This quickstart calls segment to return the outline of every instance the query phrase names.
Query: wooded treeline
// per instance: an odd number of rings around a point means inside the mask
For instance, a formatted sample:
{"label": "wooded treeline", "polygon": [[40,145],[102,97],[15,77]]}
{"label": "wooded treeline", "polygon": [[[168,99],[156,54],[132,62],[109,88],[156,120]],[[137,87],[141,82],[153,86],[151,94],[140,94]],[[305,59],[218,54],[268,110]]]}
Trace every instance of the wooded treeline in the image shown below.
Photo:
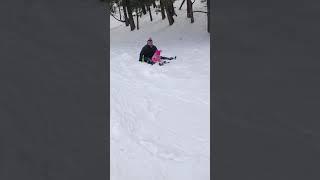
{"label": "wooded treeline", "polygon": [[[150,8],[154,8],[156,15],[160,13],[163,20],[167,19],[169,24],[170,25],[174,24],[176,15],[176,8],[174,5],[175,0],[100,0],[101,2],[108,3],[108,7],[110,8],[110,15],[114,17],[118,21],[125,23],[125,25],[130,27],[131,31],[135,30],[139,30],[139,20],[143,15],[147,15],[150,17],[150,21],[154,21],[153,20],[154,15]],[[183,0],[180,5],[178,10],[181,10],[182,6],[186,6],[187,11],[186,15],[190,20],[191,23],[194,23],[195,19],[194,18],[193,13],[197,12],[198,13],[208,13],[208,32],[210,32],[209,25],[210,20],[209,1],[211,0],[201,0],[202,3],[206,3],[207,8],[207,12],[203,11],[197,11],[193,9],[193,5],[196,0]]]}

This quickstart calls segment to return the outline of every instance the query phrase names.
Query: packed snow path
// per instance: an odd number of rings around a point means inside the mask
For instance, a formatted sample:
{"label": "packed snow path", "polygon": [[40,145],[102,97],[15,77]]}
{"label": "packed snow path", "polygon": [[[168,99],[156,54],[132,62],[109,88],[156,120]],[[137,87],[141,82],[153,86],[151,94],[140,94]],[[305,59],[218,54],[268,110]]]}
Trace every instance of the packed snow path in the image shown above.
{"label": "packed snow path", "polygon": [[[119,24],[111,17],[111,47],[110,51],[111,55],[110,70],[111,74],[111,130],[111,180],[176,180],[180,179],[191,180],[209,180],[210,172],[210,136],[210,91],[209,87],[210,83],[210,52],[209,35],[206,30],[206,14],[195,14],[195,23],[191,24],[186,17],[185,10],[177,11],[178,19],[173,26],[168,26],[168,20],[161,20],[160,16],[154,14],[154,21],[147,23],[149,16],[144,16],[140,23],[140,30],[131,32],[129,28]],[[163,66],[147,64],[138,62],[139,53],[149,36],[153,38],[154,43],[164,56],[177,56],[177,60]],[[204,9],[204,4],[195,4],[195,8]]]}

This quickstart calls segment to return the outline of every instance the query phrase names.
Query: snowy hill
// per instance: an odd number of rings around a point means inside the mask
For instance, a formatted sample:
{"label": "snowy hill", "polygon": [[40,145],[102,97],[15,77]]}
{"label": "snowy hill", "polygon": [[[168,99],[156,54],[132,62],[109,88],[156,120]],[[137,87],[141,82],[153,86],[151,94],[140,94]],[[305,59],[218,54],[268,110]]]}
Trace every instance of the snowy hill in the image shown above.
{"label": "snowy hill", "polygon": [[[186,5],[181,11],[177,9],[182,1],[178,0],[175,5],[178,17],[173,17],[177,20],[172,26],[168,26],[168,19],[161,20],[161,15],[153,13],[154,21],[150,22],[148,13],[140,19],[140,30],[130,31],[130,28],[110,17],[111,24],[110,35],[111,39],[110,46],[111,60],[110,64],[111,80],[111,123],[111,170],[111,180],[118,180],[209,180],[210,174],[210,114],[210,87],[210,50],[209,35],[207,31],[207,15],[202,13],[195,13],[195,23],[191,24],[186,15]],[[154,43],[164,56],[178,56],[177,60],[163,66],[153,65],[138,62],[138,57],[141,49],[149,37],[153,38]],[[193,9],[206,11],[205,5],[197,0]]]}

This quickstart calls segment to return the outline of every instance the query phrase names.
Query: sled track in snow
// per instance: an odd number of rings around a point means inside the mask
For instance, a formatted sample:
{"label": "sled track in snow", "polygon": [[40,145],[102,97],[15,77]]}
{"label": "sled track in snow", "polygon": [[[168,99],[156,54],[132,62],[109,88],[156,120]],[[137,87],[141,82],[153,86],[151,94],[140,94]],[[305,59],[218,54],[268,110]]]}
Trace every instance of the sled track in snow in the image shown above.
{"label": "sled track in snow", "polygon": [[[159,144],[155,140],[139,135],[139,129],[145,122],[135,116],[135,114],[143,113],[146,118],[144,119],[152,122],[152,125],[178,138],[177,133],[174,131],[159,125],[157,122],[162,121],[156,116],[161,110],[161,105],[150,102],[154,95],[147,92],[157,92],[158,96],[166,96],[169,98],[173,98],[186,103],[203,103],[208,105],[208,102],[195,97],[189,96],[186,92],[168,88],[164,89],[160,87],[154,87],[154,85],[144,79],[152,79],[156,78],[168,81],[167,74],[156,72],[152,72],[156,67],[145,64],[137,63],[133,65],[133,68],[146,65],[145,66],[150,69],[145,69],[143,72],[133,71],[137,73],[132,73],[124,62],[127,60],[123,60],[123,62],[118,62],[113,65],[118,67],[119,73],[114,73],[113,80],[117,82],[121,86],[118,89],[112,88],[112,96],[117,97],[115,100],[117,105],[116,111],[121,117],[120,123],[122,128],[124,128],[128,137],[142,148],[156,157],[168,160],[180,161],[184,161],[191,156],[199,156],[186,153],[177,145],[168,146]],[[135,96],[135,92],[144,91],[142,90],[148,89],[143,97],[137,97],[129,102],[126,97],[122,96],[122,91],[134,92],[130,95]],[[120,54],[120,58],[134,61],[134,59],[124,52],[120,50],[114,51],[115,54]],[[135,107],[134,103],[140,101],[140,105]],[[184,79],[181,77],[180,81]]]}

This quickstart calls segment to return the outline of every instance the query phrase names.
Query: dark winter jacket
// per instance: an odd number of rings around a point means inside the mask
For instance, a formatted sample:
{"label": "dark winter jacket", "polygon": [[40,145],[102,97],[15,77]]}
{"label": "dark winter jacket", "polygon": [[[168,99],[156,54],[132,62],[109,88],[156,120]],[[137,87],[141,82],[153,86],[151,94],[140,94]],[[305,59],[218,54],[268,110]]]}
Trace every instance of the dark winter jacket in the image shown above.
{"label": "dark winter jacket", "polygon": [[151,59],[157,49],[157,47],[153,45],[151,48],[149,45],[145,45],[142,49],[140,53],[139,61],[143,61],[142,60],[143,55],[146,59],[147,58]]}

